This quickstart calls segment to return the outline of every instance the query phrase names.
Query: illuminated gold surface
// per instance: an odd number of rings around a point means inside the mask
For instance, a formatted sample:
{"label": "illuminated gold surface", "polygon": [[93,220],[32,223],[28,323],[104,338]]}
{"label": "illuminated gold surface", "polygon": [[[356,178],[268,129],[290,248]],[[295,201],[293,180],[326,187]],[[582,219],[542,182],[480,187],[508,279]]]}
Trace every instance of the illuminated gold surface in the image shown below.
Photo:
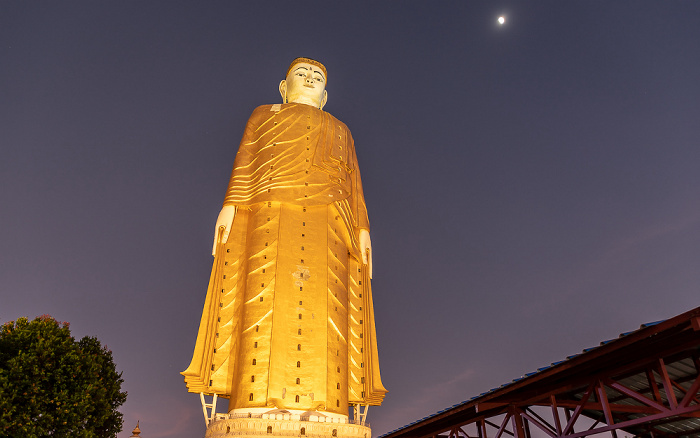
{"label": "illuminated gold surface", "polygon": [[[292,67],[285,83],[298,103],[260,106],[251,115],[238,151],[222,211],[216,223],[223,241],[214,246],[215,259],[192,362],[183,373],[189,392],[212,394],[230,398],[229,409],[266,408],[329,412],[348,415],[348,404],[379,405],[386,393],[380,378],[370,283],[371,257],[369,226],[352,136],[344,124],[320,109],[327,94],[315,88],[304,99],[297,89],[317,79],[305,76],[290,80],[296,69]],[[313,64],[298,63],[308,68],[311,76]],[[305,105],[308,97],[317,100]]]}

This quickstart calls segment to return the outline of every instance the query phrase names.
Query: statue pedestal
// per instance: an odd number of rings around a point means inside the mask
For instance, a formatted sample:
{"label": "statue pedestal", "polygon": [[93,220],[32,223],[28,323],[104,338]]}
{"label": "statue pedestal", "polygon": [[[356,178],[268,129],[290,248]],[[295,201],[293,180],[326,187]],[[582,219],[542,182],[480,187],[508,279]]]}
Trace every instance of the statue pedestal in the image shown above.
{"label": "statue pedestal", "polygon": [[330,438],[371,438],[371,429],[366,425],[354,424],[350,422],[341,422],[335,419],[314,416],[306,417],[291,414],[265,414],[252,417],[233,414],[218,414],[210,423],[206,432],[205,438],[247,437],[255,438],[268,437]]}

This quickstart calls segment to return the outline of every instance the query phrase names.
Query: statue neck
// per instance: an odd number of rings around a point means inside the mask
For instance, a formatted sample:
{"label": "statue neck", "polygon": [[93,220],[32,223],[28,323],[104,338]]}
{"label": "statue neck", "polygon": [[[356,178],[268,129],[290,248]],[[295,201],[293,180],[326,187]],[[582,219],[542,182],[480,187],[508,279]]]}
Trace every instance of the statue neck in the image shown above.
{"label": "statue neck", "polygon": [[307,105],[311,106],[317,109],[319,109],[320,105],[319,103],[305,96],[301,96],[291,101],[288,101],[288,103],[295,103]]}

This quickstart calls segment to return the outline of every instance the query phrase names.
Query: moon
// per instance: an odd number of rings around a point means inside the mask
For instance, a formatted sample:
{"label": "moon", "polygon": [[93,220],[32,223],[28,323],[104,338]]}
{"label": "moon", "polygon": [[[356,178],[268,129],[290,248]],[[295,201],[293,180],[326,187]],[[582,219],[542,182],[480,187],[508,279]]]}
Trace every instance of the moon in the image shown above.
{"label": "moon", "polygon": [[503,16],[499,16],[497,20],[500,25],[503,25],[505,22],[505,17]]}

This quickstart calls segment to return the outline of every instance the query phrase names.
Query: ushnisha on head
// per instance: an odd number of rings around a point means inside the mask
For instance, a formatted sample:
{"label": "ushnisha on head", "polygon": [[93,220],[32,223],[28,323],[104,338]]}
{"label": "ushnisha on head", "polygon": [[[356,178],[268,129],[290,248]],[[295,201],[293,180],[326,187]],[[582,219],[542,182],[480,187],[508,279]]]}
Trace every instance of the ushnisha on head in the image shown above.
{"label": "ushnisha on head", "polygon": [[300,57],[295,59],[291,64],[287,72],[286,79],[280,82],[279,89],[283,99],[283,103],[297,103],[310,105],[321,110],[327,101],[327,91],[324,89],[327,81],[327,72],[325,66],[319,62],[313,59]]}

